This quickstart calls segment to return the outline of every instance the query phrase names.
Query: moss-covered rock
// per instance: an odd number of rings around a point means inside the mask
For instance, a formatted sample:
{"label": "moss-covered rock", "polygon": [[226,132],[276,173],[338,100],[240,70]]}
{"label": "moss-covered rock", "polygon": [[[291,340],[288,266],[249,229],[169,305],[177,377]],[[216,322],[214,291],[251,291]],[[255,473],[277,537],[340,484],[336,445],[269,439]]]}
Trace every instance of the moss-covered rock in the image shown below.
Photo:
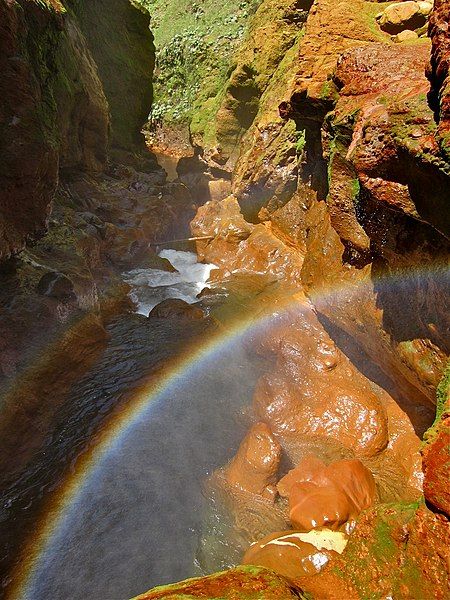
{"label": "moss-covered rock", "polygon": [[213,127],[213,118],[220,101],[218,95],[227,79],[233,59],[233,55],[240,45],[247,29],[248,20],[262,0],[225,0],[220,3],[210,0],[195,2],[188,0],[137,0],[140,4],[148,9],[153,17],[151,27],[154,34],[157,53],[157,66],[155,72],[155,99],[151,115],[151,124],[159,130],[158,141],[169,132],[175,131],[180,132],[179,138],[188,142],[188,126],[193,116],[201,122],[206,118],[210,120],[210,126]]}
{"label": "moss-covered rock", "polygon": [[426,501],[435,508],[450,517],[450,491],[449,487],[450,477],[450,365],[449,365],[440,384],[437,389],[437,404],[436,419],[432,427],[426,432],[422,451],[424,476],[424,493]]}
{"label": "moss-covered rock", "polygon": [[134,600],[157,600],[161,599],[172,600],[189,600],[197,598],[202,598],[210,600],[286,600],[293,598],[308,600],[306,596],[302,594],[301,590],[284,578],[267,569],[250,566],[245,566],[212,575],[208,577],[192,579],[176,584],[158,587],[138,597]]}
{"label": "moss-covered rock", "polygon": [[[292,56],[291,48],[295,45],[302,23],[306,18],[310,2],[297,2],[293,0],[286,3],[279,0],[263,0],[249,22],[248,33],[233,59],[228,80],[216,96],[202,106],[198,106],[191,124],[191,132],[194,143],[203,148],[207,158],[216,163],[232,168],[240,151],[239,144],[242,135],[249,129],[260,109],[261,96],[273,81],[272,92],[276,89],[279,94],[284,83],[277,74],[278,67],[288,54]],[[276,110],[277,105],[272,103],[270,108]]]}
{"label": "moss-covered rock", "polygon": [[448,566],[445,556],[450,532],[448,524],[421,505],[391,504],[379,506],[364,513],[360,519],[343,553],[320,575],[299,581],[300,585],[314,597],[326,600],[346,598],[354,600],[365,598],[380,600],[387,597],[419,600],[428,599],[443,599],[447,596]]}

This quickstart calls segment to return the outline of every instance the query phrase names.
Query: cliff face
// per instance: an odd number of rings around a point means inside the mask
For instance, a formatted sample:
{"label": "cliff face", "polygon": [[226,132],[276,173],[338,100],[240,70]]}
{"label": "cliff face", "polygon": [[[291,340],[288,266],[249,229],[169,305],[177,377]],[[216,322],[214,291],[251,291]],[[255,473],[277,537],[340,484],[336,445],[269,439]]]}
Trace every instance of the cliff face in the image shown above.
{"label": "cliff face", "polygon": [[204,158],[213,165],[218,165],[228,170],[232,170],[240,151],[240,142],[243,135],[250,126],[258,113],[262,96],[272,81],[280,78],[277,70],[283,61],[286,72],[286,65],[307,14],[305,9],[309,6],[309,2],[266,0],[261,3],[249,22],[249,30],[235,56],[230,69],[230,76],[214,100],[210,100],[197,108],[190,126],[193,143],[203,149]]}
{"label": "cliff face", "polygon": [[[449,352],[448,317],[444,308],[448,284],[450,167],[446,143],[448,124],[448,55],[450,7],[447,2],[423,3],[376,3],[363,0],[315,0],[299,23],[293,43],[258,99],[249,127],[239,132],[239,155],[224,166],[233,165],[232,195],[222,202],[212,201],[200,208],[191,226],[195,235],[211,236],[211,240],[197,242],[200,256],[219,265],[212,287],[232,289],[256,272],[266,277],[258,286],[280,292],[285,302],[295,289],[300,300],[305,292],[320,318],[317,331],[323,342],[327,331],[336,340],[348,339],[367,355],[395,385],[391,389],[397,403],[416,428],[396,438],[394,420],[387,425],[388,448],[402,437],[415,466],[421,465],[418,438],[429,425],[436,401],[436,388],[443,375]],[[422,449],[425,499],[440,515],[411,503],[403,493],[383,500],[380,507],[361,517],[345,553],[318,577],[298,578],[299,587],[320,598],[360,598],[379,593],[401,597],[440,597],[449,568],[440,557],[448,532],[449,498],[441,482],[449,480],[449,449],[448,376],[438,389],[438,417]],[[256,417],[266,424],[294,465],[298,462],[294,443],[303,444],[317,425],[302,422],[303,411],[313,415],[311,379],[305,379],[302,357],[315,355],[311,348],[301,350],[293,316],[279,339],[272,331],[266,344],[272,351],[276,362],[255,388],[254,405]],[[238,521],[246,523],[243,503],[248,502],[249,514],[260,500],[233,488],[225,492]],[[326,376],[320,372],[321,407],[332,392],[324,393]],[[402,564],[401,577],[390,575],[389,560]],[[271,560],[283,574],[284,561],[274,550]],[[433,557],[436,570],[429,569],[421,554]],[[220,156],[209,152],[205,144],[205,158],[220,163]],[[390,468],[375,469],[370,467],[379,486],[379,474]],[[347,434],[340,429],[337,439],[343,444]],[[382,460],[385,450],[377,450],[375,462]],[[244,470],[240,487],[247,493]],[[242,86],[241,94],[246,89],[244,78],[235,81]],[[348,439],[358,438],[352,426]],[[408,531],[400,543],[398,531]],[[271,310],[279,310],[272,297]],[[428,18],[431,42],[426,36]],[[341,416],[335,422],[350,422]],[[263,1],[260,11],[270,6]]]}
{"label": "cliff face", "polygon": [[[37,40],[50,28],[57,35],[63,17],[60,10],[44,9],[29,2],[26,13],[20,5],[4,2],[0,3],[1,86],[2,106],[0,116],[1,139],[0,236],[0,259],[23,247],[26,237],[43,232],[50,209],[50,203],[57,183],[58,155],[57,141],[55,137],[55,114],[52,108],[52,100],[40,77],[40,71],[46,67],[46,56],[39,56],[35,51],[30,34],[32,28]],[[20,216],[16,209],[23,206],[23,212]],[[51,47],[48,50],[51,56],[55,51]]]}
{"label": "cliff face", "polygon": [[435,7],[430,19],[429,28],[429,32],[432,42],[432,52],[431,63],[429,71],[429,77],[432,87],[431,96],[430,100],[435,112],[439,127],[440,144],[448,159],[450,152],[450,57],[450,41],[449,37],[450,17],[450,6],[448,0],[435,0]]}
{"label": "cliff face", "polygon": [[[11,2],[2,0],[0,4],[2,65],[0,129],[2,133],[0,179],[0,260],[20,250],[28,238],[41,234],[45,231],[60,168],[99,172],[105,167],[110,139],[110,112],[113,126],[112,144],[130,149],[138,142],[140,125],[144,122],[151,106],[151,76],[153,65],[153,48],[148,27],[149,19],[125,0],[116,3],[114,10],[106,9],[100,2],[89,3],[78,19],[71,2],[64,5],[59,2]],[[96,25],[95,31],[82,31],[85,20]],[[106,58],[109,54],[112,58],[108,66]]]}
{"label": "cliff face", "polygon": [[97,66],[98,72],[109,107],[111,118],[111,146],[131,151],[144,142],[140,130],[148,117],[152,102],[152,80],[154,64],[154,52],[153,37],[149,29],[150,18],[147,12],[137,9],[135,5],[127,0],[95,0],[88,3],[78,0],[68,0],[67,4],[72,8],[93,58]]}
{"label": "cliff face", "polygon": [[[374,357],[384,356],[384,371],[397,374],[406,393],[417,393],[431,399],[442,372],[448,348],[444,333],[447,329],[447,318],[435,298],[444,298],[445,276],[442,267],[448,252],[450,169],[445,150],[447,58],[445,52],[449,32],[443,15],[447,14],[438,2],[430,20],[434,43],[431,77],[439,91],[440,109],[434,113],[428,102],[430,86],[425,74],[430,58],[430,41],[424,35],[427,10],[432,6],[404,5],[416,15],[415,20],[403,13],[398,18],[395,39],[388,31],[393,17],[388,5],[358,0],[316,0],[310,7],[298,4],[291,49],[284,55],[258,102],[253,123],[244,131],[232,178],[232,191],[248,221],[266,223],[296,244],[303,258],[302,283],[310,295],[326,297],[325,289],[362,284],[368,289],[363,301],[349,300],[348,309],[331,306],[324,300],[319,310],[353,337]],[[407,268],[414,268],[417,275],[409,277],[399,303],[385,286],[382,290],[376,281],[381,274],[398,281]],[[278,48],[276,36],[266,36],[265,43]],[[411,31],[411,41],[402,41],[401,31]],[[261,4],[259,11],[270,12],[271,2]],[[425,307],[425,314],[419,317],[419,307]],[[244,44],[242,58],[248,55]]]}

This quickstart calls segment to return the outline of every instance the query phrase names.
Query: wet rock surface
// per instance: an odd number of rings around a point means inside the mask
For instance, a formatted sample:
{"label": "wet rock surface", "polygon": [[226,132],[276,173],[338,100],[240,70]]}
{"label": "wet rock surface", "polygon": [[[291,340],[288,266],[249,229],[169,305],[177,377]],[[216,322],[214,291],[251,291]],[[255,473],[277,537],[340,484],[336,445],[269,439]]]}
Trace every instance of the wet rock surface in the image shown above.
{"label": "wet rock surface", "polygon": [[137,597],[136,600],[154,600],[162,598],[169,598],[174,600],[191,598],[232,599],[239,597],[245,600],[270,600],[296,598],[304,598],[301,590],[282,577],[267,569],[252,567],[239,567],[239,568],[200,579],[195,579],[179,584],[157,588]]}
{"label": "wet rock surface", "polygon": [[432,88],[431,91],[432,95],[430,99],[437,118],[439,135],[438,140],[448,159],[449,155],[450,113],[450,90],[449,67],[450,44],[448,35],[449,19],[449,7],[448,0],[435,0],[435,6],[430,16],[429,27],[429,32],[432,42],[432,51],[431,62],[429,70],[429,76]]}
{"label": "wet rock surface", "polygon": [[324,463],[313,456],[304,458],[296,468],[288,472],[277,484],[277,488],[280,495],[289,498],[290,512],[290,519],[294,528],[303,531],[310,531],[315,528],[325,527],[336,529],[355,520],[361,511],[370,507],[375,499],[375,481],[370,471],[358,460],[347,460],[335,462],[326,467]]}
{"label": "wet rock surface", "polygon": [[243,441],[235,457],[225,470],[224,476],[228,484],[252,493],[260,495],[268,499],[274,499],[276,494],[275,484],[281,456],[281,446],[272,435],[268,426],[264,423],[257,423],[252,427]]}
{"label": "wet rock surface", "polygon": [[67,177],[60,183],[54,202],[54,207],[47,235],[28,247],[20,256],[3,264],[2,279],[0,324],[3,340],[1,355],[0,384],[5,384],[16,376],[39,349],[88,311],[98,312],[108,305],[108,312],[112,309],[111,299],[116,298],[116,311],[131,310],[132,303],[127,296],[131,288],[123,281],[122,271],[139,267],[167,268],[166,263],[156,255],[154,246],[149,245],[155,241],[185,236],[192,211],[190,193],[180,184],[165,184],[163,175],[157,171],[151,174],[139,172],[129,166],[115,165],[107,174],[92,176],[80,174]]}
{"label": "wet rock surface", "polygon": [[[106,421],[127,406],[128,400],[182,357],[182,349],[208,343],[213,332],[254,324],[247,347],[257,363],[244,386],[253,403],[240,414],[241,439],[209,471],[204,490],[209,506],[199,538],[196,567],[205,574],[243,562],[249,566],[151,591],[141,598],[264,598],[313,597],[334,600],[374,597],[445,599],[448,595],[449,439],[448,379],[441,381],[449,351],[447,310],[450,174],[448,144],[448,0],[381,3],[353,0],[282,3],[264,0],[255,12],[217,104],[190,124],[195,156],[182,158],[170,182],[143,147],[139,129],[150,107],[153,48],[147,17],[123,0],[110,3],[0,2],[0,32],[3,102],[0,121],[8,151],[0,171],[0,253],[1,263],[0,320],[0,384],[5,399],[1,425],[3,568],[10,569],[52,490],[57,489]],[[191,225],[199,259],[217,266],[194,306],[172,297],[155,306],[147,317],[134,314],[124,271],[152,268],[164,273],[175,270],[153,251],[160,242],[189,236],[187,225],[198,207]]]}

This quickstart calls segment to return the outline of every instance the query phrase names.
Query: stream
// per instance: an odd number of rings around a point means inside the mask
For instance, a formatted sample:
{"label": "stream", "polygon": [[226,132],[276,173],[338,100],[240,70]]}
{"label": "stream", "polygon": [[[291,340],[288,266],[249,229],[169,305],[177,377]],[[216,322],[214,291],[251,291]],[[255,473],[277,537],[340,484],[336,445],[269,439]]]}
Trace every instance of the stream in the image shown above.
{"label": "stream", "polygon": [[[247,423],[241,410],[251,402],[255,383],[260,373],[257,360],[250,358],[244,347],[242,335],[234,336],[230,342],[220,344],[195,360],[184,360],[184,365],[170,377],[160,373],[160,366],[197,339],[204,339],[206,329],[202,322],[178,323],[176,319],[147,319],[143,315],[164,298],[177,297],[193,304],[214,266],[198,264],[194,253],[166,249],[160,256],[169,259],[177,271],[172,273],[151,269],[134,270],[126,275],[138,304],[136,314],[117,318],[107,329],[111,339],[101,358],[73,388],[53,419],[52,429],[19,478],[3,493],[0,527],[4,565],[18,552],[17,544],[27,539],[48,499],[63,496],[63,507],[58,517],[43,516],[50,529],[43,548],[35,544],[27,547],[27,552],[37,552],[39,557],[30,579],[17,596],[25,600],[85,600],[101,598],[116,600],[131,597],[155,585],[195,575],[195,557],[201,534],[202,513],[205,502],[201,488],[205,477],[229,459],[243,437]],[[142,409],[126,419],[120,429],[106,441],[100,456],[94,452],[94,469],[80,467],[81,457],[108,420],[117,420],[136,400],[143,382],[154,376],[161,381],[161,392],[156,395],[150,391]],[[64,496],[63,487],[67,469],[82,472],[72,495]]]}
{"label": "stream", "polygon": [[160,257],[168,260],[177,271],[169,272],[156,269],[136,269],[125,274],[124,279],[133,287],[132,298],[137,304],[137,312],[147,316],[150,310],[163,300],[170,298],[178,298],[191,304],[197,302],[197,296],[205,286],[211,272],[216,265],[199,263],[195,254],[191,252],[179,251],[172,249],[166,249],[159,253]]}

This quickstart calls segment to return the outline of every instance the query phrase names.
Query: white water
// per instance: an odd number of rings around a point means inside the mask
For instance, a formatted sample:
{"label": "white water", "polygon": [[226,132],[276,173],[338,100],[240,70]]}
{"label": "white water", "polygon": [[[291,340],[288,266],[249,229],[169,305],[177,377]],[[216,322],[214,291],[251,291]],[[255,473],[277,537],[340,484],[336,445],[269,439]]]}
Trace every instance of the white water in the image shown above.
{"label": "white water", "polygon": [[195,254],[190,252],[167,249],[160,252],[159,256],[168,260],[178,272],[168,272],[155,269],[136,269],[126,274],[125,279],[133,288],[132,297],[137,303],[137,313],[147,315],[152,308],[165,299],[170,298],[179,298],[191,304],[197,301],[197,296],[205,287],[211,272],[216,266],[212,264],[203,264],[198,262]]}

